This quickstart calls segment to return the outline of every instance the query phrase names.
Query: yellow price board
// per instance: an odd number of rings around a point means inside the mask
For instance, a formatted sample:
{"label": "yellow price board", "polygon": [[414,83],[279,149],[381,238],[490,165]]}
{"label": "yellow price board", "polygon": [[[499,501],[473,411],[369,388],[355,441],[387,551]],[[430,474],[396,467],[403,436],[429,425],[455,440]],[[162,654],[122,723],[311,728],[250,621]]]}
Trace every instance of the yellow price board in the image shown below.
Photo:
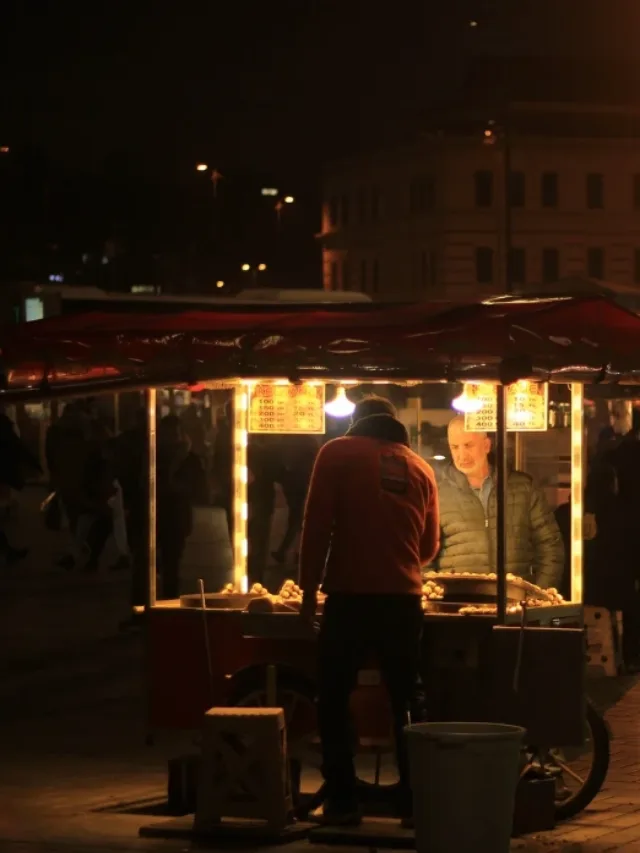
{"label": "yellow price board", "polygon": [[325,434],[325,389],[323,384],[296,384],[280,385],[265,383],[251,387],[249,398],[249,433],[276,434]]}
{"label": "yellow price board", "polygon": [[[521,380],[507,386],[507,431],[529,432],[546,431],[548,427],[548,384]],[[497,425],[497,403],[496,386],[486,383],[466,383],[463,393],[465,412],[465,430],[472,432],[496,431]]]}

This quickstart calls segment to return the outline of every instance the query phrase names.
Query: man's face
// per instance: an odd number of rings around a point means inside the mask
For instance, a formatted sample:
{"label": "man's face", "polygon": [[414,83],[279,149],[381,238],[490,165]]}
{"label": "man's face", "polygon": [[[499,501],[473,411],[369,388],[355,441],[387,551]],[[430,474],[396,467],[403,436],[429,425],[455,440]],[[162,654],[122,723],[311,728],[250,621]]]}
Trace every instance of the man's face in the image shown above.
{"label": "man's face", "polygon": [[488,456],[491,446],[490,440],[484,433],[470,432],[465,432],[461,424],[455,423],[449,427],[448,438],[453,462],[456,468],[470,478],[478,478],[486,476],[488,468]]}

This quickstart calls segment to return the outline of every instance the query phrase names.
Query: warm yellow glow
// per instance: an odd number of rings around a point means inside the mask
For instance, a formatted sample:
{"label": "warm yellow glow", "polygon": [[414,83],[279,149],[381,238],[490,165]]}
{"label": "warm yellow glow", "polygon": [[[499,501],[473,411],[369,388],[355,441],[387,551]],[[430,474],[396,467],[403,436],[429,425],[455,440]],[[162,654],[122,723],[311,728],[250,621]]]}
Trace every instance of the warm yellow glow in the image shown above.
{"label": "warm yellow glow", "polygon": [[148,481],[149,485],[148,500],[148,525],[147,529],[148,545],[148,592],[147,603],[150,608],[156,605],[157,593],[156,582],[157,574],[156,570],[157,552],[157,527],[156,523],[157,513],[157,440],[156,428],[157,424],[157,392],[155,388],[148,388],[146,393],[147,413],[148,467]]}
{"label": "warm yellow glow", "polygon": [[286,204],[290,204],[294,203],[295,199],[293,196],[289,195],[284,197],[284,201]]}
{"label": "warm yellow glow", "polygon": [[263,263],[262,263],[258,265],[258,270],[260,271],[264,271],[267,269],[267,265]]}
{"label": "warm yellow glow", "polygon": [[233,431],[234,453],[234,489],[233,512],[233,581],[236,588],[245,592],[248,588],[247,563],[248,545],[248,513],[247,492],[248,476],[247,457],[248,435],[248,389],[246,384],[240,382],[236,387],[234,393],[234,416]]}
{"label": "warm yellow glow", "polygon": [[347,398],[345,387],[339,386],[336,390],[336,394],[333,400],[325,404],[324,408],[326,413],[333,417],[339,418],[351,416],[355,409],[355,404]]}
{"label": "warm yellow glow", "polygon": [[246,263],[241,265],[243,266],[241,267],[242,271],[250,271],[251,267],[250,264]]}
{"label": "warm yellow glow", "polygon": [[216,283],[216,287],[219,289],[223,288],[225,286],[225,282],[222,280],[218,280]]}
{"label": "warm yellow glow", "polygon": [[584,429],[583,400],[583,385],[572,382],[571,387],[571,533],[570,541],[571,553],[571,601],[575,603],[581,603],[583,599],[583,482],[584,475],[583,444]]}
{"label": "warm yellow glow", "polygon": [[204,163],[198,163],[196,166],[196,170],[199,172],[204,172],[208,170],[208,165]]}

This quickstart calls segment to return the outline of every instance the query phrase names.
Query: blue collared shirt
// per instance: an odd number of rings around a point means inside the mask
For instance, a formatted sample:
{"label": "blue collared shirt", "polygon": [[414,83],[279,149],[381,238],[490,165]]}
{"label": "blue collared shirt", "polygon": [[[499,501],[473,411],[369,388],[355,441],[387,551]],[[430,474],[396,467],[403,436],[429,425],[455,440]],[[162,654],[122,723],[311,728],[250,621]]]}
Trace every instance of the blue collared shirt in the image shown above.
{"label": "blue collared shirt", "polygon": [[480,501],[484,509],[485,517],[488,517],[488,506],[491,493],[493,486],[493,482],[491,476],[487,476],[483,482],[480,488],[472,488],[473,492]]}

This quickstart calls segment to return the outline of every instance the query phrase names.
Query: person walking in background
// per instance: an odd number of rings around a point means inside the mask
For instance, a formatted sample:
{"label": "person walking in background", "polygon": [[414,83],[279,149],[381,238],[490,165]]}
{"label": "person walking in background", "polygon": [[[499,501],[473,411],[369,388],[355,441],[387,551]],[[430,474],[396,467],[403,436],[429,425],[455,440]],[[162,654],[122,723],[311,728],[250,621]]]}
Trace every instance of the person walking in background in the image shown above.
{"label": "person walking in background", "polygon": [[[4,414],[0,414],[0,493],[10,494],[11,490],[20,491],[24,488],[27,476],[31,473],[36,474],[42,474],[41,466],[16,433],[13,422]],[[6,565],[12,565],[26,557],[29,549],[15,547],[10,544],[4,525],[6,520],[3,516],[0,526],[0,554],[4,559]]]}
{"label": "person walking in background", "polygon": [[215,498],[213,502],[224,510],[230,542],[233,542],[233,402],[231,398],[225,405],[222,417],[218,420],[213,449],[212,472]]}
{"label": "person walking in background", "polygon": [[192,531],[194,505],[208,503],[208,490],[202,461],[191,449],[177,416],[169,414],[160,421],[158,432],[157,463],[157,542],[161,566],[163,599],[180,598],[180,568],[186,542]]}
{"label": "person walking in background", "polygon": [[324,821],[335,826],[360,823],[348,702],[360,669],[373,653],[378,661],[391,701],[399,777],[398,808],[401,816],[409,821],[413,811],[404,730],[417,696],[422,628],[422,567],[431,561],[439,549],[439,521],[438,496],[433,471],[425,461],[410,449],[407,431],[389,400],[372,396],[357,403],[352,426],[345,436],[326,443],[317,454],[305,509],[300,552],[300,585],[303,591],[301,618],[308,625],[315,621],[319,585],[327,595],[318,642],[318,722],[322,748],[322,770],[326,786]]}
{"label": "person walking in background", "polygon": [[272,554],[273,559],[280,565],[285,563],[290,549],[301,530],[305,503],[314,463],[319,447],[316,435],[293,435],[284,437],[281,444],[281,454],[278,478],[287,504],[288,514],[286,530],[279,546]]}
{"label": "person walking in background", "polygon": [[75,567],[81,546],[77,539],[78,523],[83,510],[83,497],[87,459],[89,450],[90,420],[80,403],[67,403],[60,419],[49,427],[45,441],[45,455],[50,477],[52,491],[55,491],[61,508],[67,521],[72,540],[71,549],[57,562],[61,568],[70,569]]}

